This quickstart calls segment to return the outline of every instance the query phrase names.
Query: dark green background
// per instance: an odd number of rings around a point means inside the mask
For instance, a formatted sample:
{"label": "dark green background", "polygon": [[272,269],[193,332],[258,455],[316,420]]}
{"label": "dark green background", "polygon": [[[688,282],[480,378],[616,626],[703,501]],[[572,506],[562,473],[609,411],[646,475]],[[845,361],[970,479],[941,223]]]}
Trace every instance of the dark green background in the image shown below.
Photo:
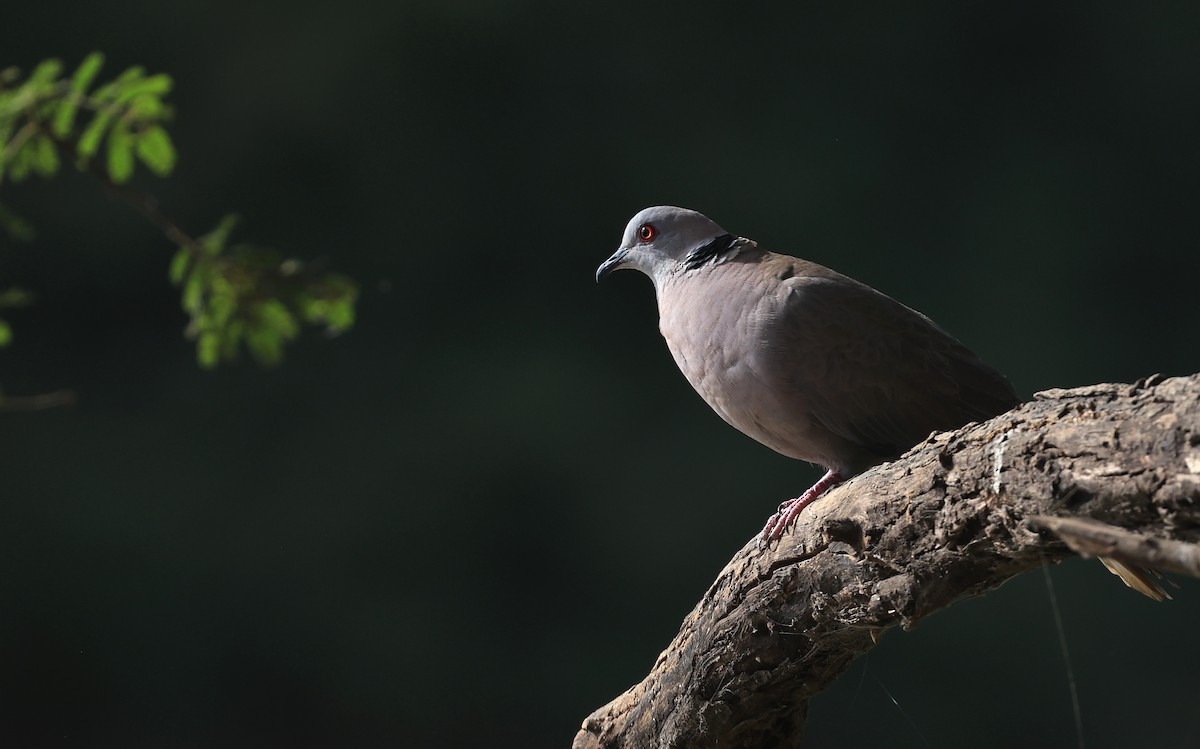
{"label": "dark green background", "polygon": [[[685,384],[658,338],[651,284],[631,272],[596,287],[593,268],[616,247],[627,218],[644,206],[666,202],[701,209],[732,231],[847,272],[930,314],[1011,377],[1019,392],[1200,370],[1195,299],[1200,188],[1200,22],[1192,4],[950,2],[805,9],[810,4],[694,2],[603,4],[435,0],[392,3],[9,3],[0,20],[0,65],[107,51],[109,75],[132,63],[176,77],[178,171],[166,181],[137,177],[185,227],[200,234],[233,209],[245,215],[241,238],[328,262],[363,283],[360,326],[337,341],[306,337],[273,372],[249,364],[199,372],[165,268],[172,248],[133,213],[78,173],[4,188],[0,198],[39,227],[39,240],[0,251],[0,281],[37,291],[37,306],[9,315],[18,339],[0,354],[0,384],[12,395],[72,387],[82,399],[74,411],[2,416],[0,428],[3,545],[0,554],[0,737],[7,746],[145,747],[566,747],[584,716],[641,678],[725,561],[757,531],[772,508],[818,476],[725,427]],[[808,746],[1070,746],[1075,739],[1065,671],[1043,577],[1031,574],[887,639],[811,707]],[[1189,744],[1200,731],[1194,634],[1200,587],[1185,580],[1177,602],[1157,606],[1128,591],[1094,562],[1075,561],[1053,570],[1090,747]]]}

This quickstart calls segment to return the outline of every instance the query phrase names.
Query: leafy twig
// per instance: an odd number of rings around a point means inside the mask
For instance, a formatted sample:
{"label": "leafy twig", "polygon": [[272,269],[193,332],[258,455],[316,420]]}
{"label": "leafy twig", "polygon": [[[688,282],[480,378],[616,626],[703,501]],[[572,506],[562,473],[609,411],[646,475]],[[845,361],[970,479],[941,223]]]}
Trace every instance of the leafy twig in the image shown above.
{"label": "leafy twig", "polygon": [[[301,323],[323,327],[327,333],[338,334],[353,326],[357,287],[346,277],[321,271],[271,250],[247,244],[226,246],[237,219],[227,215],[212,232],[195,238],[163,212],[155,196],[128,186],[137,161],[161,177],[172,172],[177,154],[164,125],[172,118],[172,108],[164,101],[174,82],[165,74],[148,75],[142,67],[132,66],[111,81],[90,91],[104,58],[95,52],[84,59],[69,79],[61,78],[62,64],[56,60],[44,61],[22,82],[16,69],[0,70],[0,180],[21,181],[31,173],[51,178],[65,159],[97,179],[108,191],[136,210],[178,248],[170,264],[169,279],[182,288],[181,303],[190,318],[185,333],[196,341],[198,362],[207,368],[235,358],[242,342],[261,364],[275,364],[281,359],[284,342],[297,337]],[[5,209],[0,215],[11,236],[31,234],[27,226]],[[91,116],[78,128],[75,121],[82,110]],[[103,167],[95,160],[103,145],[106,157]],[[11,333],[0,337],[3,346]]]}

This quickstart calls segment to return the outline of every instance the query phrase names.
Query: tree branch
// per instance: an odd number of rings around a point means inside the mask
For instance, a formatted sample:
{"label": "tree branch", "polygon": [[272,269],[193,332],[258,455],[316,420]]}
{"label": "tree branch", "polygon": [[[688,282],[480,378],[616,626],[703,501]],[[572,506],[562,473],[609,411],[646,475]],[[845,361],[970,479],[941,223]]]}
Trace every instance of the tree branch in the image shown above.
{"label": "tree branch", "polygon": [[[1108,384],[1038,393],[1035,400],[987,422],[932,436],[899,459],[857,476],[808,508],[779,544],[757,551],[752,540],[728,563],[644,680],[587,718],[574,741],[574,749],[630,747],[793,747],[801,741],[808,702],[892,627],[911,628],[928,615],[955,602],[995,588],[1011,577],[1072,554],[1055,532],[1086,554],[1103,554],[1136,564],[1152,564],[1195,575],[1200,537],[1200,374],[1185,378],[1149,378],[1132,385]],[[1089,547],[1083,527],[1055,519],[1064,516],[1093,519],[1104,526]]]}

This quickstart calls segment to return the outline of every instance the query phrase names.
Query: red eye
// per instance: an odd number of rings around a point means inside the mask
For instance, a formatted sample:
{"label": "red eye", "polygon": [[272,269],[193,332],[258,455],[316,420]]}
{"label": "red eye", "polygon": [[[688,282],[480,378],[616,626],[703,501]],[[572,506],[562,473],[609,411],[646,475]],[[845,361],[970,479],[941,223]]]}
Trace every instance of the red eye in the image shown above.
{"label": "red eye", "polygon": [[653,240],[657,236],[657,231],[653,225],[649,224],[643,224],[638,230],[638,237],[641,242],[648,242]]}

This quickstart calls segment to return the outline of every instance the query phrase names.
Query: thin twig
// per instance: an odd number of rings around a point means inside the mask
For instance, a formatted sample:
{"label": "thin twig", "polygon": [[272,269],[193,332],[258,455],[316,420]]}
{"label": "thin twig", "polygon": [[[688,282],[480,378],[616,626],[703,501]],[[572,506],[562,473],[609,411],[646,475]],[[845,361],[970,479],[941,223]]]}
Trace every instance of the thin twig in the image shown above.
{"label": "thin twig", "polygon": [[60,390],[42,394],[27,396],[0,396],[0,412],[25,412],[46,410],[56,408],[69,408],[75,406],[78,400],[76,392],[69,390]]}
{"label": "thin twig", "polygon": [[[185,247],[194,253],[200,253],[204,249],[200,242],[181,229],[176,222],[161,211],[158,200],[153,195],[113,181],[107,172],[89,159],[85,164],[86,171],[103,185],[107,191],[129,205],[163,233],[168,240],[177,246]],[[64,157],[78,163],[79,157],[75,144],[55,137],[49,133],[44,133],[53,141]]]}
{"label": "thin twig", "polygon": [[1081,555],[1114,558],[1122,562],[1165,572],[1171,572],[1200,577],[1200,545],[1139,534],[1089,518],[1041,516],[1031,516],[1029,520],[1032,524],[1048,529],[1060,537],[1072,550]]}

